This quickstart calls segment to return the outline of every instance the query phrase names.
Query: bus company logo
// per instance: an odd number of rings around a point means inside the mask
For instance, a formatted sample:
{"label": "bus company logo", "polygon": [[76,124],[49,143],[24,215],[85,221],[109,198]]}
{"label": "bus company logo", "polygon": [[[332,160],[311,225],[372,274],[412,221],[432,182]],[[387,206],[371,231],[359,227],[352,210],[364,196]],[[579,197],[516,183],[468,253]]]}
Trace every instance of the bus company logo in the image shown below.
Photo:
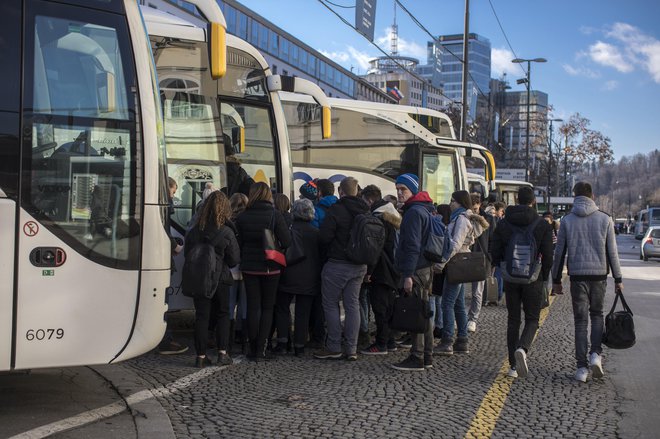
{"label": "bus company logo", "polygon": [[23,229],[25,235],[29,237],[32,237],[38,234],[39,230],[39,227],[37,223],[33,221],[29,221],[24,224]]}

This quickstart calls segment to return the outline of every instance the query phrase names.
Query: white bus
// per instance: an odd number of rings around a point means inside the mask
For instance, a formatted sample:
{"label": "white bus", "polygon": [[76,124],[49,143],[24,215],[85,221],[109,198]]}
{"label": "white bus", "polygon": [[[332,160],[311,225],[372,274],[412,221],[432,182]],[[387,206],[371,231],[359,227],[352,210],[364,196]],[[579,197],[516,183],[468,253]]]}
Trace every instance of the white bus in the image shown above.
{"label": "white bus", "polygon": [[494,188],[493,192],[497,194],[497,200],[504,202],[508,206],[517,205],[517,194],[519,188],[525,186],[529,187],[533,190],[534,188],[532,184],[528,182],[515,180],[496,180],[494,182]]}
{"label": "white bus", "polygon": [[317,105],[307,97],[289,93],[281,93],[287,122],[296,187],[315,178],[326,178],[336,184],[348,175],[357,178],[361,186],[376,184],[384,193],[394,194],[394,180],[402,173],[410,172],[419,176],[422,189],[429,193],[434,202],[448,204],[453,191],[467,189],[468,183],[465,162],[465,156],[481,156],[491,176],[495,173],[494,162],[489,152],[481,146],[455,140],[451,121],[446,115],[430,109],[336,98],[329,99],[332,110],[332,140],[319,140],[320,126],[320,111]]}
{"label": "white bus", "polygon": [[[252,182],[266,182],[273,190],[292,195],[292,174],[286,125],[278,92],[284,90],[309,95],[311,100],[319,104],[326,125],[318,139],[330,136],[330,110],[327,99],[319,87],[306,80],[272,74],[263,56],[250,44],[232,35],[227,35],[227,71],[223,78],[216,80],[208,76],[207,59],[207,33],[204,28],[198,26],[194,17],[182,18],[144,6],[142,10],[150,37],[159,79],[160,92],[163,103],[168,175],[177,182],[178,190],[174,200],[173,234],[180,237],[184,235],[199,202],[206,183],[210,182],[230,195],[238,191],[247,192]],[[192,308],[192,300],[182,295],[180,273],[183,263],[183,253],[174,259],[177,268],[172,277],[172,287],[168,301],[170,310]]]}
{"label": "white bus", "polygon": [[[130,358],[154,348],[164,333],[165,294],[170,275],[170,241],[164,224],[167,205],[161,108],[150,47],[138,6],[134,0],[3,0],[0,18],[0,56],[5,66],[2,70],[3,98],[0,102],[0,236],[4,248],[0,261],[0,371],[23,369],[109,363]],[[221,43],[225,25],[221,14],[212,26]],[[221,52],[215,52],[214,66],[221,67],[225,62]]]}
{"label": "white bus", "polygon": [[650,226],[660,226],[660,206],[656,207],[648,207],[647,209],[643,209],[634,217],[636,218],[635,225],[635,239],[641,240]]}

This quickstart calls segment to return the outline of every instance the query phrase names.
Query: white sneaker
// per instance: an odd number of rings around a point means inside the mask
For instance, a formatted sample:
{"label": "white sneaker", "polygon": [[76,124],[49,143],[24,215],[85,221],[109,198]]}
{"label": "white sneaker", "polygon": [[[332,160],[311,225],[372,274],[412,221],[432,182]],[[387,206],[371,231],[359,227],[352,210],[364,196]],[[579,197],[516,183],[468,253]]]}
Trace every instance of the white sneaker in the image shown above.
{"label": "white sneaker", "polygon": [[507,373],[507,376],[512,378],[516,378],[518,377],[518,373],[517,373],[516,369],[512,368],[510,368]]}
{"label": "white sneaker", "polygon": [[523,378],[527,376],[529,371],[528,368],[525,349],[519,347],[514,353],[516,361],[516,369],[519,375]]}
{"label": "white sneaker", "polygon": [[590,356],[590,362],[589,362],[592,373],[593,378],[601,378],[605,375],[602,366],[602,362],[601,357],[598,353],[594,352]]}
{"label": "white sneaker", "polygon": [[588,377],[589,372],[588,368],[584,367],[580,367],[582,368],[578,368],[575,374],[575,380],[583,382],[586,382]]}
{"label": "white sneaker", "polygon": [[468,332],[472,332],[472,333],[476,332],[476,322],[474,321],[469,321],[467,325],[467,328]]}

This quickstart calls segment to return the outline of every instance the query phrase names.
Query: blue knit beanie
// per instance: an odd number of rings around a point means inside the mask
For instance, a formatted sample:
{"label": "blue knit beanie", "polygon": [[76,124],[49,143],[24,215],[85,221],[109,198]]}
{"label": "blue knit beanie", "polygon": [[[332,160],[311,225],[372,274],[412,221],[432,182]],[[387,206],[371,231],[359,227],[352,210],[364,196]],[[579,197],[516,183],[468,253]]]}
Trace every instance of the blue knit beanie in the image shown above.
{"label": "blue knit beanie", "polygon": [[301,196],[307,199],[312,201],[316,201],[318,194],[318,190],[316,184],[312,181],[303,184],[299,189]]}
{"label": "blue knit beanie", "polygon": [[401,175],[396,179],[395,184],[400,184],[404,185],[411,191],[414,196],[419,192],[419,180],[417,176],[411,173],[407,173]]}

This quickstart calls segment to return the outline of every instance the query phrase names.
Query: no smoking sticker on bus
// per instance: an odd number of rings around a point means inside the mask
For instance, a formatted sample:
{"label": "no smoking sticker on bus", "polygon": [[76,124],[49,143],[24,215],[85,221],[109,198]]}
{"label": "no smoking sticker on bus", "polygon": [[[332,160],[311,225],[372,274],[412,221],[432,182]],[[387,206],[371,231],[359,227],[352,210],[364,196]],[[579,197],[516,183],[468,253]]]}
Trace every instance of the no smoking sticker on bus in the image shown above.
{"label": "no smoking sticker on bus", "polygon": [[23,229],[25,235],[29,237],[36,236],[39,231],[39,227],[37,223],[33,221],[29,221],[24,224]]}

